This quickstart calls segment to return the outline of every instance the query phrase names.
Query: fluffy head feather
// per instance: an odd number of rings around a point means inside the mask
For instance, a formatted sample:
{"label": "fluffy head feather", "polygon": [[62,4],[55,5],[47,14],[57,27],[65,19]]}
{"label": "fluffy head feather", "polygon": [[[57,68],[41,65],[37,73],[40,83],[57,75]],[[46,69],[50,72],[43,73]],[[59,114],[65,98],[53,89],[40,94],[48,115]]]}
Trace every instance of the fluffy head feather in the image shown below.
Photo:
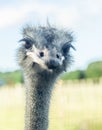
{"label": "fluffy head feather", "polygon": [[46,72],[58,75],[59,74],[65,70],[66,70],[67,66],[70,65],[71,59],[70,52],[70,48],[75,49],[72,44],[73,40],[72,33],[69,32],[62,29],[55,28],[50,26],[42,27],[43,26],[36,27],[32,27],[28,26],[23,29],[23,38],[19,41],[24,43],[20,45],[20,47],[18,51],[18,59],[20,66],[24,69],[28,70],[28,71],[33,73]]}

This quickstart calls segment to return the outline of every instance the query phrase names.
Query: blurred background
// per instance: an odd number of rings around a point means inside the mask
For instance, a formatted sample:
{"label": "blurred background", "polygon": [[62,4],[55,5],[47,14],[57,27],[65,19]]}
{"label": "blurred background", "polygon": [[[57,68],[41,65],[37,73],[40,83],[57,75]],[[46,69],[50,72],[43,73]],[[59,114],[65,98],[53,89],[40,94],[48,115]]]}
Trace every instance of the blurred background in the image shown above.
{"label": "blurred background", "polygon": [[72,31],[74,35],[75,39],[73,43],[77,51],[73,51],[71,52],[74,58],[74,61],[72,65],[68,70],[68,73],[63,74],[56,85],[52,98],[51,106],[50,111],[50,121],[49,130],[102,130],[102,0],[88,0],[84,1],[80,0],[44,0],[8,0],[10,1],[4,0],[0,2],[0,57],[0,130],[23,130],[24,124],[24,109],[25,101],[22,72],[20,72],[20,68],[17,64],[16,57],[16,52],[19,45],[18,41],[22,38],[22,28],[28,24],[36,26],[39,25],[45,26],[48,18],[51,25],[53,25],[59,28],[66,28]]}

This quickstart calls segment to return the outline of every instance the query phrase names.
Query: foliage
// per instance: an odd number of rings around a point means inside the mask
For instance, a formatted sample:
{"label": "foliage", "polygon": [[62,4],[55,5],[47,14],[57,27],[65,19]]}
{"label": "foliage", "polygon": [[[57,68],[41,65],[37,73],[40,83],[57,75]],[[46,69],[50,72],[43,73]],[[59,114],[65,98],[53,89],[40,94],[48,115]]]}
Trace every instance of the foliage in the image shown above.
{"label": "foliage", "polygon": [[102,77],[102,61],[98,61],[96,62],[90,63],[87,68],[86,70],[77,70],[72,72],[66,73],[61,76],[62,80],[72,80],[79,79],[77,80],[90,78],[93,79],[97,79],[101,77]]}
{"label": "foliage", "polygon": [[78,80],[83,79],[85,78],[85,72],[81,70],[77,70],[69,73],[66,73],[63,75],[61,77],[62,80],[71,80],[80,79]]}
{"label": "foliage", "polygon": [[[65,81],[68,80],[74,80],[79,79],[77,80],[89,78],[97,80],[95,79],[97,79],[101,77],[102,77],[102,61],[98,61],[96,62],[90,63],[87,68],[86,70],[78,70],[66,73],[61,76],[61,79]],[[0,73],[0,86],[5,84],[9,84],[9,85],[18,83],[22,83],[23,81],[23,77],[20,71],[19,70],[15,70],[17,71],[11,72]]]}
{"label": "foliage", "polygon": [[9,84],[9,85],[23,82],[23,79],[20,71],[16,70],[18,71],[10,72],[8,72],[0,73],[0,81],[1,81],[5,84]]}
{"label": "foliage", "polygon": [[99,62],[94,62],[90,64],[89,65],[86,71],[86,74],[87,78],[100,78],[102,75],[102,61],[97,61]]}

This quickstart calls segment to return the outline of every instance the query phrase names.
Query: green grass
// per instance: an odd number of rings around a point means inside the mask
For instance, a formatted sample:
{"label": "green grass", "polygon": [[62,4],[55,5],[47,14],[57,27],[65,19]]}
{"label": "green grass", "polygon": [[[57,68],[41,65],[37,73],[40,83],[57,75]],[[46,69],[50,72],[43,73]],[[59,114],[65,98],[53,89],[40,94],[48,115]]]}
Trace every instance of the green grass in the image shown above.
{"label": "green grass", "polygon": [[[75,82],[77,83],[67,83],[62,85],[60,82],[56,87],[53,94],[51,104],[49,118],[50,116],[49,130],[102,130],[102,84],[96,85],[91,84],[93,83],[81,83]],[[4,88],[0,88],[0,130],[23,130],[24,126],[24,89],[19,85],[14,88],[10,88],[6,87]]]}

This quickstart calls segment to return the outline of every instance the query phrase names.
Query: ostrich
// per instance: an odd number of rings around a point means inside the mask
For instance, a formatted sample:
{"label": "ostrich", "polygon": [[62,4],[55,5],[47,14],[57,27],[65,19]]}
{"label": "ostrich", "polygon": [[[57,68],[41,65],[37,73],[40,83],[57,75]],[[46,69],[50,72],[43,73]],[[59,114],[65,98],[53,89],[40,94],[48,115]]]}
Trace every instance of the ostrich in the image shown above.
{"label": "ostrich", "polygon": [[55,82],[57,78],[62,72],[66,71],[67,67],[70,65],[71,61],[70,48],[75,49],[72,44],[73,38],[72,33],[63,29],[58,29],[58,28],[47,25],[48,26],[39,26],[35,27],[31,26],[27,26],[23,29],[22,38],[20,41],[21,43],[19,49],[18,47],[17,57],[19,65],[20,65],[24,75],[25,84],[26,88],[26,95],[25,116],[25,126],[24,130],[48,130],[48,122],[49,107],[51,95],[53,88]]}

